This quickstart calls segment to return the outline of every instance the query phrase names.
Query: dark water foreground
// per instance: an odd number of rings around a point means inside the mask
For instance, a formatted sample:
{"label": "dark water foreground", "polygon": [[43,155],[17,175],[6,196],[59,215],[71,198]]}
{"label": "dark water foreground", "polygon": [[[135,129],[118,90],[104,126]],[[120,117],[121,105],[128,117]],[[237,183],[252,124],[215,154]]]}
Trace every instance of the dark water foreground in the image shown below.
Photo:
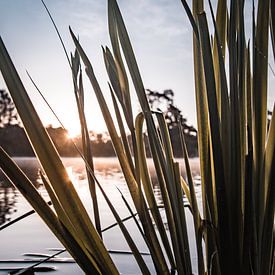
{"label": "dark water foreground", "polygon": [[[19,260],[32,258],[22,255],[25,253],[32,253],[53,254],[52,248],[62,248],[60,244],[36,214],[32,215],[5,229],[0,232],[0,268],[10,267],[27,266],[31,264],[22,263],[2,262],[5,260]],[[122,218],[127,217],[129,213],[124,204],[116,187],[120,189],[132,205],[129,192],[120,169],[118,161],[113,158],[95,158],[95,168],[97,177]],[[0,173],[0,225],[5,223],[31,210],[30,206],[17,190],[5,179],[4,175]],[[92,213],[92,205],[87,183],[84,166],[82,160],[78,158],[65,158],[64,163],[71,178],[77,190],[89,213]],[[15,160],[37,187],[40,192],[47,201],[48,197],[38,175],[39,165],[35,158],[16,158]],[[118,227],[114,227],[103,234],[104,241],[108,249],[118,251],[130,251]],[[140,274],[139,269],[132,255],[112,253],[112,257],[122,274]],[[43,266],[54,266],[57,270],[51,274],[83,274],[75,263],[48,263]],[[98,192],[99,205],[103,229],[113,223],[114,219],[105,202],[101,194]],[[132,234],[142,252],[149,252],[133,222],[130,220],[125,223],[127,227]],[[191,159],[191,165],[197,189],[197,195],[200,202],[199,169],[198,159]],[[187,211],[187,217],[189,224],[190,246],[193,260],[195,261],[196,257],[192,231],[193,227],[189,211]],[[152,176],[154,191],[158,202],[161,206],[162,202],[159,188],[156,179]],[[153,272],[154,269],[150,257],[145,255],[144,258]],[[152,160],[148,160],[151,174],[154,175]],[[65,252],[59,257],[70,257]],[[193,264],[195,272],[197,264]],[[7,272],[0,272],[0,274],[7,274]],[[162,209],[163,215],[165,220],[164,212]]]}

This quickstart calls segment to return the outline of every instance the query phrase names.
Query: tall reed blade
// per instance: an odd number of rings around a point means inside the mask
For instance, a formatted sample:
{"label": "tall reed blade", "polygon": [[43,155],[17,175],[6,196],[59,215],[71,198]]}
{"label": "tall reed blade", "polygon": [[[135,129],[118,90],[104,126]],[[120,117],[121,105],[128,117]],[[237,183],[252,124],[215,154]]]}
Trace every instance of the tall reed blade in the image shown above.
{"label": "tall reed blade", "polygon": [[261,237],[261,245],[262,243],[261,252],[262,250],[260,272],[263,274],[268,274],[268,272],[272,270],[272,262],[274,262],[274,228],[275,194],[275,185],[274,181],[275,173],[275,105],[274,103],[272,115],[270,123],[266,146],[265,151],[264,159],[263,172],[265,177],[266,193],[264,194],[265,210],[263,220],[263,229]]}
{"label": "tall reed blade", "polygon": [[135,126],[137,134],[138,155],[141,179],[147,200],[149,206],[158,229],[164,246],[171,265],[171,269],[176,269],[176,266],[173,255],[165,229],[157,204],[155,197],[153,192],[151,179],[149,174],[148,167],[146,161],[146,155],[144,145],[144,141],[142,128],[144,120],[144,116],[141,112],[136,118]]}
{"label": "tall reed blade", "polygon": [[259,1],[258,6],[255,40],[254,51],[254,55],[253,82],[253,127],[254,167],[254,178],[255,194],[257,194],[256,201],[256,223],[258,226],[257,230],[259,243],[259,250],[261,246],[261,239],[264,208],[264,195],[266,191],[266,187],[265,184],[261,184],[264,179],[261,174],[260,168],[263,162],[265,144],[267,129],[267,76],[268,62],[267,58],[268,54],[268,32],[270,20],[270,0],[262,0],[264,1]]}
{"label": "tall reed blade", "polygon": [[126,155],[133,174],[135,173],[135,168],[132,159],[132,157],[126,133],[123,123],[118,104],[113,91],[111,87],[109,86],[111,93],[113,103],[119,128],[123,144]]}
{"label": "tall reed blade", "polygon": [[[74,82],[74,92],[78,110],[79,118],[81,129],[81,133],[82,145],[84,156],[89,165],[90,168],[94,169],[92,153],[89,133],[84,109],[84,90],[83,86],[82,73],[80,65],[80,58],[76,49],[75,52],[75,56],[71,55],[72,71]],[[87,167],[86,166],[86,170],[88,181],[89,187],[92,199],[95,222],[96,228],[99,234],[102,238],[101,229],[100,218],[98,205],[96,192],[95,183]],[[79,73],[79,80],[77,84],[78,75]]]}
{"label": "tall reed blade", "polygon": [[191,204],[193,217],[195,231],[196,239],[196,244],[198,260],[198,268],[199,274],[204,274],[205,272],[203,255],[202,244],[202,228],[201,230],[202,223],[198,206],[194,187],[190,165],[189,163],[187,149],[184,137],[184,133],[182,127],[182,123],[178,121],[178,126],[183,150],[183,154],[185,163],[185,165],[190,193]]}
{"label": "tall reed blade", "polygon": [[[230,239],[231,235],[229,224],[228,209],[228,205],[225,187],[224,169],[222,151],[220,133],[220,122],[218,113],[215,82],[212,57],[207,23],[205,13],[198,15],[200,39],[205,75],[209,114],[211,137],[212,150],[214,166],[214,177],[216,190],[219,232],[219,239],[222,240]],[[221,256],[221,263],[222,273],[229,274],[230,270],[234,270],[234,264],[232,264],[230,254],[232,255],[231,241],[220,242]]]}
{"label": "tall reed blade", "polygon": [[275,5],[274,1],[271,1],[271,6],[270,13],[271,17],[270,24],[270,28],[272,44],[273,52],[273,57],[275,61]]}

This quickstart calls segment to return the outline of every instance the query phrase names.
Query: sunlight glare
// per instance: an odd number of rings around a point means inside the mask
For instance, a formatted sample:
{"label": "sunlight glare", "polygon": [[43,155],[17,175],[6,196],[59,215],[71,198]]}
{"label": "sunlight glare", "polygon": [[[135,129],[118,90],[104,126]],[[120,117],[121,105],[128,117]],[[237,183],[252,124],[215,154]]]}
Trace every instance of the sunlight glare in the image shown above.
{"label": "sunlight glare", "polygon": [[67,132],[68,138],[74,139],[75,138],[79,136],[80,136],[80,129],[78,125],[77,126],[72,124],[68,127],[67,125]]}

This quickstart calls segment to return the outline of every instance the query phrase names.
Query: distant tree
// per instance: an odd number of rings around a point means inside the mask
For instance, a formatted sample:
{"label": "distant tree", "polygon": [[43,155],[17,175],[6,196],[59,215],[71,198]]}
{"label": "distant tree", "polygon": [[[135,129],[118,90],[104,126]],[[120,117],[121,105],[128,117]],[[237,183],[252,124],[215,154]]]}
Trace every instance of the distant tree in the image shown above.
{"label": "distant tree", "polygon": [[14,104],[8,92],[4,90],[0,90],[0,127],[4,127],[6,125],[12,125],[19,124],[19,118]]}
{"label": "distant tree", "polygon": [[179,121],[181,121],[183,128],[185,134],[195,135],[195,137],[197,132],[196,129],[192,126],[187,124],[187,120],[183,116],[180,109],[175,106],[174,103],[174,92],[170,89],[164,90],[163,92],[153,91],[149,89],[147,89],[147,95],[149,103],[153,109],[158,109],[164,113],[165,119],[170,130],[176,127],[177,127]]}
{"label": "distant tree", "polygon": [[180,109],[175,106],[174,101],[174,92],[170,89],[164,90],[163,92],[153,91],[147,88],[147,97],[150,105],[152,109],[159,110],[163,113],[168,126],[169,132],[174,153],[175,157],[182,157],[182,148],[181,143],[179,137],[179,130],[178,123],[181,123],[184,134],[188,152],[190,157],[194,157],[198,155],[197,134],[196,129],[192,126],[187,124],[187,120],[183,116]]}
{"label": "distant tree", "polygon": [[103,134],[102,133],[98,133],[96,136],[97,138],[96,139],[96,143],[103,143]]}
{"label": "distant tree", "polygon": [[0,145],[9,155],[14,156],[34,156],[34,153],[27,137],[25,132],[23,128],[17,124],[15,125],[7,125],[4,127],[0,127]]}

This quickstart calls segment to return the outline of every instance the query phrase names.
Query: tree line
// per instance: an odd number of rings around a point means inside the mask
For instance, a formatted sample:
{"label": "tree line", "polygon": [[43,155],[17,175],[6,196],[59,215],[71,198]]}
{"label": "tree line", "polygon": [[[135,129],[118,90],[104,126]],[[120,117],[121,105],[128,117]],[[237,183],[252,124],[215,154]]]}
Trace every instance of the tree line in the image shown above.
{"label": "tree line", "polygon": [[[162,92],[147,90],[148,101],[153,109],[162,111],[166,119],[170,134],[175,157],[182,157],[182,153],[179,135],[179,130],[178,125],[181,123],[185,138],[189,155],[194,158],[198,153],[197,146],[197,134],[196,129],[192,126],[188,125],[186,119],[182,116],[181,112],[174,104],[174,94],[172,90],[165,90]],[[0,145],[12,156],[34,156],[34,153],[28,140],[24,130],[21,126],[20,120],[17,113],[14,105],[8,93],[4,90],[0,90]],[[79,156],[75,146],[81,149],[82,145],[81,138],[77,137],[73,139],[75,145],[73,143],[70,139],[66,130],[60,127],[56,128],[49,126],[46,128],[60,155],[64,157],[75,157]],[[108,134],[96,133],[90,130],[90,141],[93,155],[96,157],[111,157],[115,156],[115,152]],[[148,157],[150,157],[150,150],[147,136],[144,134],[146,152]],[[129,143],[131,148],[131,140],[129,137]]]}

